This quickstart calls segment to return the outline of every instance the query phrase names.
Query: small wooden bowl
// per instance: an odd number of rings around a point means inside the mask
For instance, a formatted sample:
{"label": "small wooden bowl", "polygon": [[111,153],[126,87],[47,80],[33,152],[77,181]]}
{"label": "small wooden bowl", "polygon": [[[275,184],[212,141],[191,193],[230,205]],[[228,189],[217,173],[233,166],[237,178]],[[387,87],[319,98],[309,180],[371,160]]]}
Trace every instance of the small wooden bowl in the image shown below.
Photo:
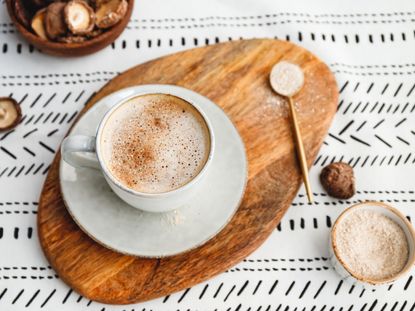
{"label": "small wooden bowl", "polygon": [[132,12],[134,4],[134,0],[128,0],[129,3],[127,12],[123,19],[117,24],[96,37],[81,43],[64,43],[49,41],[41,38],[29,30],[23,25],[19,21],[16,17],[13,7],[13,0],[6,0],[9,15],[20,34],[31,44],[43,52],[52,55],[70,57],[81,56],[94,53],[104,48],[113,42],[123,31],[129,22]]}
{"label": "small wooden bowl", "polygon": [[[391,284],[405,275],[412,269],[415,263],[415,231],[413,227],[406,217],[398,210],[384,203],[372,201],[365,202],[356,204],[346,209],[336,220],[331,231],[329,244],[330,260],[334,268],[342,278],[344,280],[352,284],[358,284],[370,289],[372,289],[385,284]],[[338,248],[336,242],[336,237],[338,224],[348,215],[357,209],[362,209],[376,211],[390,218],[400,226],[404,232],[408,242],[409,249],[408,260],[405,266],[399,273],[387,278],[379,280],[373,280],[357,274],[352,271],[344,261],[338,251]]]}

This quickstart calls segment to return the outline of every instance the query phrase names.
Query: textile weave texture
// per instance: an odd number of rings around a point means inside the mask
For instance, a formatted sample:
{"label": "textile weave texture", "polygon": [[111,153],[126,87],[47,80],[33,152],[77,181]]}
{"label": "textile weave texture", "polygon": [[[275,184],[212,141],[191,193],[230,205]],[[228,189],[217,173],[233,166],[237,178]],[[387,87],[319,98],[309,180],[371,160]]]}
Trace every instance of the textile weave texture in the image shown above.
{"label": "textile weave texture", "polygon": [[[386,202],[398,208],[410,219],[415,219],[415,6],[414,0],[336,1],[225,0],[193,1],[137,0],[131,21],[121,37],[103,51],[90,56],[72,59],[57,58],[45,55],[28,45],[17,33],[8,16],[4,0],[0,4],[0,96],[12,96],[20,103],[25,119],[15,130],[0,134],[0,310],[8,311],[27,310],[192,310],[215,310],[344,311],[348,310],[387,311],[415,311],[415,290],[414,271],[396,284],[373,290],[366,290],[342,282],[328,262],[328,234],[335,219],[346,207],[363,200],[376,200]],[[334,73],[340,89],[338,112],[312,169],[310,177],[315,195],[315,204],[308,205],[303,187],[279,225],[264,245],[238,265],[209,281],[160,299],[129,306],[110,306],[90,301],[73,291],[59,279],[44,257],[37,238],[36,221],[39,194],[50,164],[65,134],[90,96],[118,73],[147,60],[190,48],[234,40],[265,37],[292,41],[310,50],[326,62]],[[341,201],[329,198],[321,188],[317,178],[321,168],[331,162],[340,160],[350,163],[355,169],[358,192],[352,199]]]}

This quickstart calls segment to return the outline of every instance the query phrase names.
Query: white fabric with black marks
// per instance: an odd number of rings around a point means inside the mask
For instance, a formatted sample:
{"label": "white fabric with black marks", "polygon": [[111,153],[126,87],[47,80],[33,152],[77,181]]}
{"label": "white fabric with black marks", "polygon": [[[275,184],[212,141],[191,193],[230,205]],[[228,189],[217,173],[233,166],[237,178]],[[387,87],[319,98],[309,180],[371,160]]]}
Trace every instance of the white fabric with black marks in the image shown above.
{"label": "white fabric with black marks", "polygon": [[[12,96],[19,101],[24,115],[24,122],[14,130],[0,135],[0,310],[192,310],[268,310],[291,311],[298,310],[317,311],[324,310],[415,311],[415,289],[414,272],[394,285],[373,291],[351,286],[340,281],[327,259],[329,230],[335,218],[345,207],[362,200],[372,199],[390,203],[415,220],[415,89],[415,6],[414,0],[386,1],[281,1],[271,0],[239,1],[235,0],[185,1],[139,0],[128,28],[113,45],[94,55],[75,59],[55,58],[39,53],[21,39],[8,18],[3,0],[0,13],[0,96]],[[157,300],[129,306],[110,306],[92,302],[69,289],[51,269],[40,248],[36,231],[36,217],[39,194],[49,166],[64,135],[89,97],[119,72],[150,59],[178,51],[214,43],[256,37],[268,37],[293,41],[307,48],[324,60],[335,74],[341,92],[338,113],[311,171],[311,179],[316,201],[314,205],[307,204],[303,187],[281,223],[264,245],[248,258],[228,271],[202,284]],[[350,162],[355,168],[358,185],[358,194],[347,202],[328,198],[318,183],[318,173],[325,164],[340,160]]]}

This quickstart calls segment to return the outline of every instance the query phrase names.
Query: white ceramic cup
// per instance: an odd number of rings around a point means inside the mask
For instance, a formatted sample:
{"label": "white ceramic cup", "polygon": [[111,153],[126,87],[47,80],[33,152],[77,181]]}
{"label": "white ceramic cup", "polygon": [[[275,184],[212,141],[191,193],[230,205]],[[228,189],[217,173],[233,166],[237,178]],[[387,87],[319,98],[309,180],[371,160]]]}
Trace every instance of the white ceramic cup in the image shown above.
{"label": "white ceramic cup", "polygon": [[[180,87],[165,85],[145,85],[146,91],[135,93],[121,100],[117,103],[107,112],[99,123],[96,136],[73,135],[66,137],[61,146],[61,153],[65,162],[75,167],[88,169],[92,168],[100,170],[111,188],[123,201],[136,208],[144,211],[153,212],[165,212],[180,208],[199,190],[212,160],[215,148],[215,139],[211,124],[206,115],[198,104],[187,97]],[[150,94],[163,94],[175,96],[187,102],[197,110],[204,120],[207,126],[210,140],[210,148],[209,155],[202,169],[197,176],[184,185],[176,189],[167,192],[159,193],[151,193],[139,192],[127,187],[114,177],[106,165],[102,155],[101,136],[107,120],[118,107],[124,104],[133,98]]]}
{"label": "white ceramic cup", "polygon": [[[380,202],[368,201],[369,202],[359,203],[348,208],[339,216],[335,222],[331,232],[329,246],[330,260],[335,270],[342,278],[344,280],[352,284],[360,285],[366,288],[375,288],[381,285],[390,284],[401,278],[411,270],[415,262],[415,232],[411,224],[402,213],[401,213],[396,209],[386,204]],[[341,222],[343,218],[357,209],[369,210],[378,212],[388,217],[397,223],[402,229],[408,242],[409,250],[408,260],[403,270],[391,277],[383,280],[371,280],[352,272],[347,266],[338,253],[335,237],[337,233],[337,225]]]}

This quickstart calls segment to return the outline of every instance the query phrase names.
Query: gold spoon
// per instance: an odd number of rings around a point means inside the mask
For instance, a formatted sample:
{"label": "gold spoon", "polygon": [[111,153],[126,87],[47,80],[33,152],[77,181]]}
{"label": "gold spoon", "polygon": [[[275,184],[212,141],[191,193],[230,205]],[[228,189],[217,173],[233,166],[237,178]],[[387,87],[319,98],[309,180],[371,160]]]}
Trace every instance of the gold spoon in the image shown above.
{"label": "gold spoon", "polygon": [[300,67],[294,64],[284,61],[282,61],[273,66],[270,76],[270,83],[274,91],[280,95],[286,97],[288,100],[293,124],[296,147],[305,186],[307,194],[308,200],[311,204],[313,201],[313,196],[310,185],[309,179],[307,162],[302,139],[295,108],[292,98],[294,96],[300,91],[304,83],[304,74]]}

